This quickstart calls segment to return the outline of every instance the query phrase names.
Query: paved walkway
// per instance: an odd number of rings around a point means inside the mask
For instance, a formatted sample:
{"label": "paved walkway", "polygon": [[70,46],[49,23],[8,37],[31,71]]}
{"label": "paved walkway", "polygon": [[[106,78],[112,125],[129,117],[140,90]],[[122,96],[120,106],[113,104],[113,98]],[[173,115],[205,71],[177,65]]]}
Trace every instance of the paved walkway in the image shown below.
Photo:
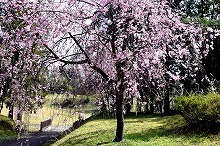
{"label": "paved walkway", "polygon": [[[47,141],[58,136],[63,132],[71,127],[72,126],[50,126],[52,127],[48,127],[45,131],[41,132],[35,133],[30,134],[29,137],[25,138],[22,138],[18,140],[14,140],[1,143],[0,142],[0,146],[40,146],[44,145]],[[78,113],[80,117],[80,118],[85,119],[89,117],[86,114],[82,113]],[[30,126],[39,127],[39,124],[34,124]]]}
{"label": "paved walkway", "polygon": [[69,128],[69,126],[55,126],[53,127],[52,125],[52,127],[45,131],[36,133],[30,134],[28,138],[22,138],[18,140],[14,140],[1,143],[0,142],[0,146],[41,146],[46,143],[46,142],[52,138],[54,138],[60,135],[61,133]]}
{"label": "paved walkway", "polygon": [[9,142],[0,143],[0,146],[22,146],[20,145],[25,146],[41,146],[47,142],[49,140],[54,137],[59,136],[60,133],[58,132],[39,132],[41,133],[32,134],[27,138],[23,138],[18,140],[8,141]]}

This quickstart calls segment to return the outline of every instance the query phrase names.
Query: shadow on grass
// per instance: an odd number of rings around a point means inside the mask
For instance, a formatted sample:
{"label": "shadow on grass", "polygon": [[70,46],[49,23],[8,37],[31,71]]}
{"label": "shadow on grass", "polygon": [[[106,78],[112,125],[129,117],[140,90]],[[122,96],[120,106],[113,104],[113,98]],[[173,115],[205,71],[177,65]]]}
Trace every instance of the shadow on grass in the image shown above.
{"label": "shadow on grass", "polygon": [[125,135],[126,139],[141,141],[150,141],[151,139],[160,137],[167,136],[167,133],[164,131],[159,130],[161,129],[149,129],[149,130],[142,132],[135,133],[129,134],[127,134]]}
{"label": "shadow on grass", "polygon": [[123,122],[126,124],[127,123],[143,123],[145,121],[141,120],[135,120],[137,121],[131,120],[127,120]]}
{"label": "shadow on grass", "polygon": [[[82,145],[86,143],[87,146],[89,144],[88,141],[91,141],[94,143],[90,145],[94,145],[95,142],[93,140],[100,136],[100,135],[104,135],[105,132],[109,132],[106,130],[96,130],[98,131],[89,132],[74,136],[73,136],[65,141],[65,144],[75,145],[79,145],[82,144]],[[102,145],[110,143],[112,141],[100,141],[102,142],[97,142],[95,145]]]}
{"label": "shadow on grass", "polygon": [[71,145],[82,144],[89,139],[91,139],[95,137],[95,134],[94,136],[90,136],[76,139],[72,140],[72,138],[69,138],[69,139],[65,141],[65,145],[69,145],[67,144]]}
{"label": "shadow on grass", "polygon": [[[160,124],[161,125],[153,128],[146,129],[145,131],[135,133],[127,134],[125,135],[126,139],[134,140],[139,141],[144,141],[146,142],[156,138],[164,137],[173,138],[180,138],[189,142],[195,143],[199,143],[201,139],[202,138],[207,137],[211,137],[220,134],[220,125],[216,125],[211,128],[197,126],[197,125],[190,126],[186,124],[183,118],[179,116],[161,116],[149,115],[151,116],[147,116],[149,122],[156,122]],[[139,119],[137,122],[141,122]],[[126,122],[129,123],[131,122]]]}
{"label": "shadow on grass", "polygon": [[101,142],[96,145],[103,145],[108,144],[113,141],[108,141],[106,142]]}
{"label": "shadow on grass", "polygon": [[[138,114],[136,117],[136,114],[130,114],[125,116],[125,125],[130,127],[132,133],[128,133],[124,135],[125,139],[136,141],[140,141],[147,142],[155,139],[164,137],[169,140],[175,139],[182,141],[187,141],[188,143],[199,144],[202,140],[203,137],[212,137],[213,133],[206,132],[200,131],[201,129],[193,127],[187,126],[183,118],[179,115],[168,116],[158,115],[154,115]],[[76,135],[70,137],[69,139],[65,140],[64,144],[71,145],[86,145],[100,145],[108,145],[112,143],[113,138],[115,134],[115,130],[112,130],[113,127],[106,125],[106,127],[104,124],[102,129],[96,128],[94,124],[91,131],[86,131],[83,133],[79,133]],[[114,119],[114,117],[107,117],[109,116],[104,117],[101,115],[97,116],[94,116],[87,121],[93,121],[107,119]],[[218,134],[220,132],[219,128],[217,132],[215,128],[215,134]],[[139,130],[144,129],[139,132],[132,131],[136,129]],[[97,124],[103,124],[105,123],[97,122]],[[111,122],[106,122],[111,126]]]}
{"label": "shadow on grass", "polygon": [[[153,114],[139,113],[136,114],[135,112],[130,112],[132,113],[128,113],[124,115],[125,119],[142,119],[147,118],[160,117],[164,117],[164,115]],[[91,119],[92,121],[102,119],[116,119],[116,116],[115,115],[111,115],[110,113],[110,115],[104,114],[97,114],[99,115],[94,115]]]}

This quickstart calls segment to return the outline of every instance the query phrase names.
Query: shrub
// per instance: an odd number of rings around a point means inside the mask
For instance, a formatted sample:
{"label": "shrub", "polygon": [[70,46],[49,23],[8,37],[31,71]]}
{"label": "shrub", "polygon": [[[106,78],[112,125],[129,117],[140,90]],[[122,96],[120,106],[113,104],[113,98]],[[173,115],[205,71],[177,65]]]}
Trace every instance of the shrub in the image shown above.
{"label": "shrub", "polygon": [[216,93],[209,93],[205,95],[201,94],[191,94],[188,96],[180,96],[175,99],[175,103],[177,111],[179,111],[184,118],[188,124],[192,125],[196,124],[208,126],[217,125],[215,124],[220,123],[220,95]]}
{"label": "shrub", "polygon": [[5,116],[0,115],[0,142],[4,141],[11,138],[12,137],[16,136],[15,127],[15,125],[14,121],[10,119]]}
{"label": "shrub", "polygon": [[15,128],[15,124],[14,121],[5,116],[1,115],[0,116],[0,129],[5,129],[12,130]]}
{"label": "shrub", "polygon": [[0,120],[1,129],[2,128],[6,128],[10,130],[13,130],[13,125],[7,121],[3,120]]}

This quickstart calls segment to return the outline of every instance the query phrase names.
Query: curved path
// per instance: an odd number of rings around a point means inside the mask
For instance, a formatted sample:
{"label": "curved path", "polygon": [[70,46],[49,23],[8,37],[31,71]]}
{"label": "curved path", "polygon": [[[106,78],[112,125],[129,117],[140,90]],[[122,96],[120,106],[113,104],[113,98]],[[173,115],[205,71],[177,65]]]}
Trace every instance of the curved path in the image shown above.
{"label": "curved path", "polygon": [[31,135],[27,138],[22,138],[18,140],[8,141],[9,142],[0,143],[0,146],[22,146],[20,145],[25,146],[41,146],[47,142],[49,140],[54,137],[60,136],[58,135],[61,133],[57,132],[39,132],[41,133],[33,134],[29,134]]}
{"label": "curved path", "polygon": [[[30,134],[27,138],[22,138],[18,140],[7,141],[5,142],[0,143],[0,146],[41,146],[45,144],[48,141],[53,138],[55,138],[57,137],[65,131],[69,129],[69,128],[73,126],[50,126],[52,127],[48,127],[45,131],[41,132],[34,133]],[[76,112],[80,115],[78,116],[84,120],[88,118],[89,116],[87,114],[78,112]],[[31,126],[35,126],[39,127],[39,125],[37,124]]]}
{"label": "curved path", "polygon": [[[13,140],[0,143],[0,146],[41,146],[45,144],[45,143],[53,138],[53,139],[61,135],[64,131],[68,130],[68,129],[73,126],[51,126],[47,128],[46,129],[46,130],[42,132],[32,133],[26,138],[22,138],[18,140]],[[89,116],[87,114],[78,112],[80,118],[82,118],[84,120],[88,118]],[[38,127],[41,125],[35,124],[34,124],[30,126]]]}
{"label": "curved path", "polygon": [[63,126],[57,126],[55,127],[51,127],[51,129],[50,130],[41,132],[35,133],[30,134],[29,137],[25,138],[22,138],[18,140],[14,140],[1,143],[0,142],[0,146],[41,146],[46,143],[46,142],[52,138],[54,138],[60,135],[61,133],[71,127]]}

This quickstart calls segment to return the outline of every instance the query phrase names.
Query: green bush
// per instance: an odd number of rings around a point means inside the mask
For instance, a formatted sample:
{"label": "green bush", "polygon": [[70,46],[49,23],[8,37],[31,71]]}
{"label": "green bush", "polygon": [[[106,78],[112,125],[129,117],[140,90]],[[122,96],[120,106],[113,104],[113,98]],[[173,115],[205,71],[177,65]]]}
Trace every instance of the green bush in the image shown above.
{"label": "green bush", "polygon": [[11,130],[15,128],[15,124],[13,120],[8,118],[8,117],[1,115],[0,116],[0,128],[9,129]]}
{"label": "green bush", "polygon": [[0,141],[2,141],[5,137],[16,136],[15,125],[14,121],[6,117],[7,116],[0,115]]}
{"label": "green bush", "polygon": [[214,125],[218,123],[220,123],[220,95],[216,93],[209,93],[205,95],[201,94],[191,94],[188,96],[180,96],[176,97],[175,102],[176,107],[177,111],[179,111],[184,118],[188,124],[192,125],[196,124],[209,126]]}
{"label": "green bush", "polygon": [[7,121],[3,120],[0,120],[0,123],[1,127],[2,127],[13,130],[13,125]]}

